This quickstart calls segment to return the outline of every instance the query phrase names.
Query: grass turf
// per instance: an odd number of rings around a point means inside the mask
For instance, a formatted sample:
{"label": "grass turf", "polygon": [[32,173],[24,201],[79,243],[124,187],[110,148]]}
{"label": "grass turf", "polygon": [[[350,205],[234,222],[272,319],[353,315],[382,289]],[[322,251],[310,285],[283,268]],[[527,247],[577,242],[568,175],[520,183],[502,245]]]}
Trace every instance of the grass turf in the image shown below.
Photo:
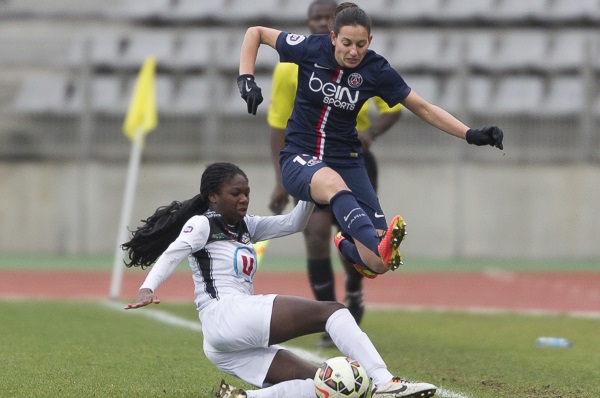
{"label": "grass turf", "polygon": [[[29,301],[0,301],[0,328],[2,335],[0,342],[0,396],[15,397],[80,397],[85,396],[108,397],[139,397],[156,396],[179,397],[212,397],[216,386],[222,377],[232,384],[248,387],[231,376],[224,375],[207,361],[201,349],[201,335],[195,331],[163,324],[155,320],[140,316],[137,312],[159,309],[198,323],[194,305],[165,303],[133,312],[117,311],[97,302]],[[600,320],[557,316],[491,315],[455,313],[368,310],[362,325],[382,354],[392,371],[410,379],[429,381],[447,390],[472,398],[520,397],[541,398],[574,396],[588,398],[600,396],[600,334]],[[542,335],[566,336],[575,343],[572,349],[537,348],[535,338]],[[290,344],[312,351],[320,336],[312,335],[295,340]],[[335,348],[316,352],[323,357],[340,355]]]}

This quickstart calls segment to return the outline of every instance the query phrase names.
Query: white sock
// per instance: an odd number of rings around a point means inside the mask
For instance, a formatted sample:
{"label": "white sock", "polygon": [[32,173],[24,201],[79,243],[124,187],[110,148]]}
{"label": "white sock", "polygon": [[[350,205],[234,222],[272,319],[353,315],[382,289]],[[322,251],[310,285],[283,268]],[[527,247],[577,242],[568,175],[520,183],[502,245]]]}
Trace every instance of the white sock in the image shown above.
{"label": "white sock", "polygon": [[258,390],[246,390],[248,398],[315,398],[316,394],[314,386],[314,381],[310,378],[305,380],[292,380],[279,383],[269,387]]}
{"label": "white sock", "polygon": [[383,385],[389,382],[393,376],[387,369],[386,365],[382,358],[368,336],[360,328],[348,310],[344,308],[333,313],[327,321],[326,326],[326,330],[340,351],[346,356],[356,360],[364,367],[368,375],[372,378],[375,385]]}

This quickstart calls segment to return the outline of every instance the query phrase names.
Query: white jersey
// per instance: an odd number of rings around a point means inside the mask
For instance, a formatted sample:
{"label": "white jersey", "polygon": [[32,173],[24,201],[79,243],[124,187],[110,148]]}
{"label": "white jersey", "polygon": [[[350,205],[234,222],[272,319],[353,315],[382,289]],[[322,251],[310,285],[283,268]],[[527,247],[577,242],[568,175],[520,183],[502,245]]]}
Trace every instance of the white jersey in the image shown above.
{"label": "white jersey", "polygon": [[257,259],[253,243],[273,238],[285,236],[303,230],[314,207],[312,203],[300,201],[289,214],[276,216],[246,216],[236,224],[227,224],[220,214],[210,211],[191,218],[186,223],[177,239],[170,244],[154,265],[140,288],[148,288],[154,292],[174,271],[183,259],[187,257],[193,274],[195,302],[199,311],[213,300],[217,300],[232,294],[254,295],[253,282],[257,267]]}

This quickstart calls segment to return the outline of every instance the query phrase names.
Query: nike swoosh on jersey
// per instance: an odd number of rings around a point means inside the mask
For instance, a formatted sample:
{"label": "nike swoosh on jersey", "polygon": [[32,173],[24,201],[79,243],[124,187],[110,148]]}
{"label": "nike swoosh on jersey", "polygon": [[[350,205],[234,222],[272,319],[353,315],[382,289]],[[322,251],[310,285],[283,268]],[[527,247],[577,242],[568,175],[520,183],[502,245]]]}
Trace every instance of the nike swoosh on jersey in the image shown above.
{"label": "nike swoosh on jersey", "polygon": [[374,217],[377,218],[381,218],[386,217],[382,214],[378,214],[378,212],[375,212]]}
{"label": "nike swoosh on jersey", "polygon": [[314,67],[321,69],[331,70],[329,69],[332,69],[326,66],[318,65],[320,64],[316,63],[315,62]]}

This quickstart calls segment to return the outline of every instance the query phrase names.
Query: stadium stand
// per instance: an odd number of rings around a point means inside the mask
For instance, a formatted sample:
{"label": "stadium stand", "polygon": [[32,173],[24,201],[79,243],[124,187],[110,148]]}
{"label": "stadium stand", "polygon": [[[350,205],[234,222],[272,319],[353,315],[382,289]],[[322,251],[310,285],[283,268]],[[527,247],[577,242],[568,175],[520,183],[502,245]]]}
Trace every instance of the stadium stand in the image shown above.
{"label": "stadium stand", "polygon": [[440,17],[439,22],[443,23],[458,24],[481,23],[493,20],[493,12],[495,0],[443,0],[441,3],[439,13]]}
{"label": "stadium stand", "polygon": [[554,0],[549,2],[547,9],[543,14],[543,20],[550,23],[567,24],[577,23],[582,24],[600,23],[600,1],[596,0],[579,0],[575,1],[571,0]]}
{"label": "stadium stand", "polygon": [[545,69],[549,72],[554,73],[576,73],[582,68],[586,61],[586,52],[589,41],[583,32],[579,31],[570,30],[565,32],[561,32],[553,35],[549,35],[549,44],[548,53],[544,60]]}
{"label": "stadium stand", "polygon": [[511,30],[495,36],[491,39],[486,37],[486,42],[479,41],[477,49],[485,52],[485,54],[479,54],[469,59],[475,70],[493,73],[496,72],[508,72],[513,73],[517,72],[534,73],[541,72],[545,67],[545,62],[548,46],[548,36],[545,32],[536,30],[528,31]]}
{"label": "stadium stand", "polygon": [[107,20],[111,20],[115,21],[124,20],[143,22],[154,22],[160,20],[165,15],[167,15],[171,7],[171,0],[123,0],[116,5],[107,7],[104,12],[104,16]]}
{"label": "stadium stand", "polygon": [[174,72],[195,73],[207,70],[209,68],[216,53],[217,33],[211,30],[200,30],[198,31],[187,31],[174,40],[172,44],[172,55],[166,59],[161,63],[164,68]]}
{"label": "stadium stand", "polygon": [[459,61],[458,56],[459,56],[457,43],[441,32],[422,32],[414,31],[401,32],[395,33],[394,39],[389,41],[387,52],[383,54],[388,60],[393,67],[397,68],[400,72],[443,73],[447,73],[453,71],[457,66]]}
{"label": "stadium stand", "polygon": [[211,79],[206,76],[186,76],[179,84],[178,89],[174,92],[171,100],[165,110],[169,115],[182,116],[186,115],[191,116],[198,114],[203,115],[211,110],[211,103],[213,99],[212,92],[213,92]]}
{"label": "stadium stand", "polygon": [[164,12],[157,16],[158,21],[168,24],[197,24],[214,23],[216,20],[218,12],[224,5],[224,1],[220,0],[203,1],[191,0],[180,0],[176,1],[171,1],[168,9]]}
{"label": "stadium stand", "polygon": [[[47,129],[58,132],[44,138],[43,145],[56,146],[52,156],[59,156],[63,129],[78,130],[78,120],[84,112],[92,112],[99,125],[95,129],[96,141],[103,144],[93,150],[106,154],[115,147],[110,140],[117,140],[135,76],[145,57],[154,54],[158,62],[157,96],[162,130],[181,130],[168,152],[149,148],[148,154],[164,156],[191,153],[200,137],[214,148],[237,144],[241,155],[261,158],[265,153],[257,147],[265,143],[264,130],[272,70],[278,59],[277,52],[265,47],[260,50],[256,72],[266,98],[258,117],[249,119],[235,83],[240,45],[247,26],[260,23],[299,33],[305,33],[306,3],[295,0],[258,0],[254,2],[239,0],[58,0],[54,2],[0,0],[0,65],[5,75],[0,81],[2,114],[17,118],[30,137]],[[600,78],[600,39],[596,33],[600,23],[600,0],[369,0],[362,4],[374,21],[372,48],[386,57],[422,96],[473,123],[492,120],[507,121],[507,128],[526,129],[529,133],[518,142],[526,150],[535,146],[535,137],[542,133],[560,142],[561,130],[570,129],[572,141],[595,133],[600,122],[599,82]],[[430,128],[409,117],[407,139],[415,153],[436,153],[446,142],[434,134],[422,134]],[[214,134],[211,130],[235,130],[241,119],[256,139],[256,151],[240,146],[232,132]],[[14,123],[6,118],[0,125],[0,136],[14,136]],[[540,158],[556,158],[557,154],[547,148],[538,148]],[[82,85],[81,76],[89,68],[92,84]],[[148,144],[163,142],[166,138],[151,138]],[[589,119],[594,111],[594,123],[582,122]]]}
{"label": "stadium stand", "polygon": [[497,22],[512,23],[510,24],[518,23],[522,24],[531,23],[537,23],[543,20],[543,14],[548,5],[548,0],[498,0],[493,10],[493,17]]}
{"label": "stadium stand", "polygon": [[508,76],[500,79],[497,83],[492,93],[491,99],[485,112],[495,115],[508,116],[534,116],[541,105],[544,92],[544,82],[543,78],[536,76]]}
{"label": "stadium stand", "polygon": [[585,101],[585,88],[584,81],[580,78],[576,76],[560,76],[550,79],[547,93],[542,104],[535,110],[546,117],[552,118],[556,117],[573,116],[579,115],[584,111],[586,106]]}
{"label": "stadium stand", "polygon": [[439,18],[439,8],[443,0],[421,0],[417,2],[412,0],[371,0],[363,6],[375,22],[392,23],[398,21],[402,21],[406,23],[427,23],[435,20]]}
{"label": "stadium stand", "polygon": [[37,115],[45,114],[74,112],[76,109],[70,109],[69,105],[74,94],[74,85],[68,81],[67,77],[60,75],[46,73],[30,75],[23,83],[14,104],[14,110],[21,113]]}

